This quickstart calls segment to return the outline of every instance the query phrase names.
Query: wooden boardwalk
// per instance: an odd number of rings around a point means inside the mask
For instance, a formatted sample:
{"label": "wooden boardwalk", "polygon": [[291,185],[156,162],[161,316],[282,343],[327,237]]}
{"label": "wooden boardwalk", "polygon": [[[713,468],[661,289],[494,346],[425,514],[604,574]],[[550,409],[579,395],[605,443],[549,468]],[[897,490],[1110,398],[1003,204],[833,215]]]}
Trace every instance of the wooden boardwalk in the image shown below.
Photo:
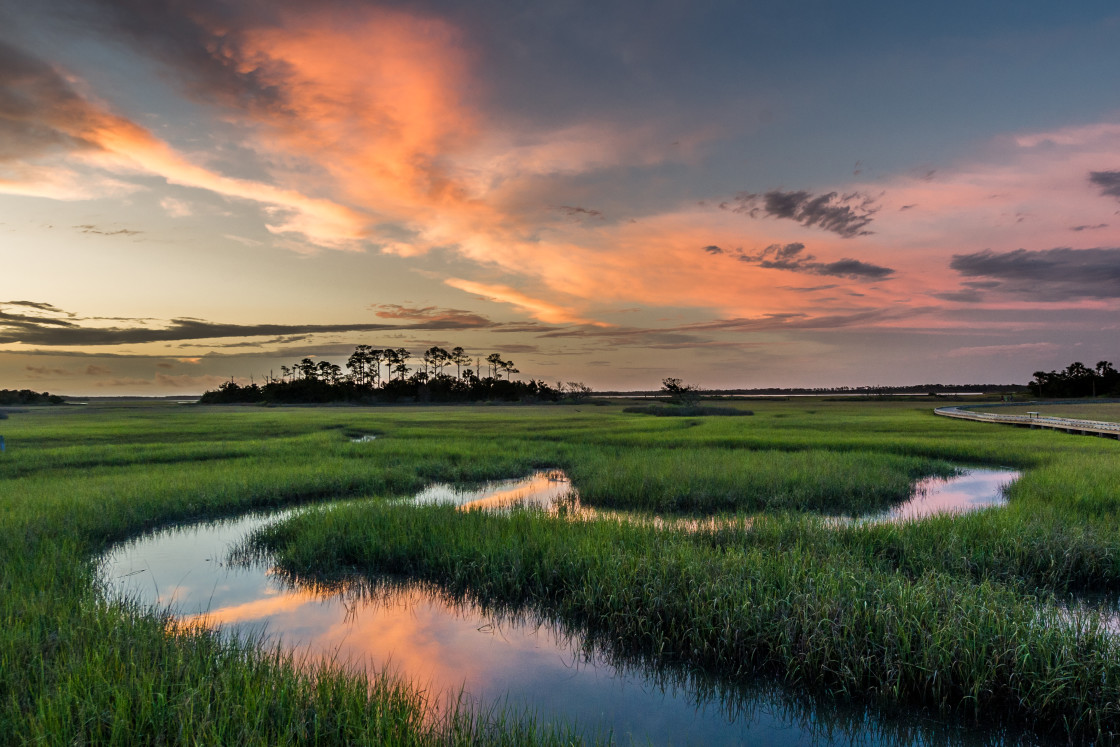
{"label": "wooden boardwalk", "polygon": [[967,408],[954,406],[934,409],[935,414],[947,417],[1031,428],[1041,428],[1064,431],[1068,433],[1120,439],[1120,423],[1041,416],[1037,413],[1029,413],[1025,415],[1004,415],[987,412],[974,412],[971,405]]}

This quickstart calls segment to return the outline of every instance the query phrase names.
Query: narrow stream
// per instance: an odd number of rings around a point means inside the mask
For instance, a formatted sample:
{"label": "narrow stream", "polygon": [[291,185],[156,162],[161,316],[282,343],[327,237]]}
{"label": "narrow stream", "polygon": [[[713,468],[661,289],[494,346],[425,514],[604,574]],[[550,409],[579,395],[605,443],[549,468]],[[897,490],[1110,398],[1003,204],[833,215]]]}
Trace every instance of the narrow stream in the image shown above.
{"label": "narrow stream", "polygon": [[[470,704],[509,706],[514,713],[531,712],[543,721],[555,718],[577,723],[590,735],[613,734],[618,743],[731,745],[736,744],[1011,744],[1018,737],[961,729],[924,716],[880,716],[877,712],[816,701],[774,685],[756,684],[746,689],[710,680],[693,672],[619,660],[551,621],[527,615],[493,615],[472,602],[451,598],[430,585],[409,581],[361,582],[320,589],[290,581],[265,562],[246,566],[228,564],[229,550],[256,529],[300,510],[289,510],[165,529],[115,546],[101,559],[100,574],[109,592],[172,611],[183,623],[216,625],[233,634],[264,634],[306,657],[323,658],[376,672],[386,669],[436,694],[465,692]],[[495,482],[470,491],[435,485],[413,498],[416,503],[453,502],[468,508],[502,508],[523,503],[548,509],[573,498],[571,484],[561,472],[540,472],[526,479]],[[1015,473],[978,470],[947,480],[921,482],[911,501],[937,510],[968,510],[1002,501],[1002,488]],[[900,507],[899,520],[924,514]]]}
{"label": "narrow stream", "polygon": [[971,468],[958,475],[946,478],[929,477],[916,481],[909,499],[878,515],[867,517],[866,520],[894,522],[911,521],[941,513],[965,513],[981,509],[1006,505],[1005,487],[1018,478],[1019,474],[1016,470]]}

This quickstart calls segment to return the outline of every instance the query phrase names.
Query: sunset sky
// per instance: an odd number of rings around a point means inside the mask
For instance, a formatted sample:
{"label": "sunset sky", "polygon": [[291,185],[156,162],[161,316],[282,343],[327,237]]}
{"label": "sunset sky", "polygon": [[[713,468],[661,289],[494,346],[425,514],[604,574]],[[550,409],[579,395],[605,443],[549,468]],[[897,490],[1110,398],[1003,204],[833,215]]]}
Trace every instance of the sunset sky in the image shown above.
{"label": "sunset sky", "polygon": [[525,377],[584,382],[596,388],[652,389],[667,375],[704,387],[820,386],[1029,381],[1032,371],[1120,358],[1120,11],[1115,2],[550,2],[391,2],[264,0],[3,0],[0,20],[0,386],[79,395],[199,393],[227,379],[256,380],[306,356],[342,364],[357,344],[422,351],[434,345],[511,358]]}

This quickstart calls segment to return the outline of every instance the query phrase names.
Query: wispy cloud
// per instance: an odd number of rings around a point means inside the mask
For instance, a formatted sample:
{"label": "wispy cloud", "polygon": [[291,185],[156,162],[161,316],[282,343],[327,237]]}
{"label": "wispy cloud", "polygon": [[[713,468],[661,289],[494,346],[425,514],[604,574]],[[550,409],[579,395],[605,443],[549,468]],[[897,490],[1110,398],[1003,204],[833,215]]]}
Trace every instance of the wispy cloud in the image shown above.
{"label": "wispy cloud", "polygon": [[194,214],[194,210],[189,202],[171,197],[165,197],[160,199],[160,205],[169,216],[176,218],[190,217]]}
{"label": "wispy cloud", "polygon": [[44,302],[26,301],[16,301],[6,301],[0,302],[0,309],[6,306],[24,307],[53,315],[60,315],[72,317],[77,315],[63,310],[49,303]]}
{"label": "wispy cloud", "polygon": [[952,349],[947,352],[947,356],[953,358],[1000,356],[1020,356],[1038,353],[1050,353],[1059,350],[1058,344],[1047,342],[1037,342],[1035,343],[1024,343],[1004,345],[997,345],[962,347]]}
{"label": "wispy cloud", "polygon": [[26,371],[36,378],[60,377],[73,376],[74,372],[66,369],[46,367],[47,366],[25,366]]}
{"label": "wispy cloud", "polygon": [[768,269],[777,269],[816,275],[842,277],[865,280],[884,280],[895,273],[893,269],[854,259],[846,258],[830,262],[817,261],[814,255],[805,253],[805,245],[799,242],[786,244],[772,244],[755,253],[749,253],[739,248],[727,253],[718,246],[703,247],[710,254],[728,254],[739,261]]}
{"label": "wispy cloud", "polygon": [[92,234],[106,236],[135,236],[143,233],[142,231],[131,229],[109,229],[90,224],[84,224],[73,227],[81,233],[86,234]]}
{"label": "wispy cloud", "polygon": [[963,288],[958,290],[933,293],[931,295],[936,298],[947,301],[959,303],[981,303],[984,299],[984,295],[980,290],[973,288]]}
{"label": "wispy cloud", "polygon": [[424,307],[407,307],[396,304],[374,304],[370,308],[375,310],[375,315],[380,318],[405,320],[418,323],[439,324],[451,326],[460,324],[463,328],[492,326],[492,322],[484,316],[464,310],[430,306]]}
{"label": "wispy cloud", "polygon": [[804,190],[794,191],[771,190],[761,194],[741,192],[731,201],[722,203],[721,208],[753,217],[764,216],[792,220],[805,226],[816,227],[835,233],[844,238],[871,235],[871,231],[867,229],[878,209],[874,197],[857,192],[842,194],[833,192],[817,195]]}
{"label": "wispy cloud", "polygon": [[571,218],[584,218],[603,219],[603,213],[599,210],[576,206],[570,206],[564,205],[559,208],[560,212]]}
{"label": "wispy cloud", "polygon": [[391,332],[425,330],[501,329],[504,325],[498,325],[482,316],[473,314],[412,314],[410,324],[373,323],[317,324],[229,324],[196,319],[174,319],[157,326],[137,320],[126,326],[106,326],[89,324],[87,320],[59,310],[49,304],[18,302],[36,308],[43,307],[59,316],[47,317],[13,313],[4,310],[4,305],[0,303],[0,344],[21,343],[27,345],[54,346],[102,346],[179,341],[198,341],[225,338],[249,338],[265,336],[276,338],[271,342],[289,342],[309,335],[354,332]]}

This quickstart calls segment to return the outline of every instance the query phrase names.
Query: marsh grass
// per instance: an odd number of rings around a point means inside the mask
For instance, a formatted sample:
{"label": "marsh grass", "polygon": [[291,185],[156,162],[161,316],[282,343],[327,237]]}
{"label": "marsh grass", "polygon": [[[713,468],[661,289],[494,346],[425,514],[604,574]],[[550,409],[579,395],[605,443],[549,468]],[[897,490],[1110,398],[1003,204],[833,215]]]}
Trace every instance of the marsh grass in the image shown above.
{"label": "marsh grass", "polygon": [[845,698],[869,698],[896,705],[920,705],[977,718],[998,712],[1048,728],[1061,718],[1073,733],[1110,733],[1120,724],[1120,664],[1116,640],[1099,626],[1065,624],[1056,612],[1040,612],[1039,599],[1003,585],[929,570],[917,576],[867,563],[840,543],[826,551],[797,537],[781,548],[745,539],[734,546],[704,536],[658,531],[624,522],[568,522],[536,512],[518,512],[506,517],[434,506],[410,510],[384,505],[357,505],[325,515],[307,514],[261,531],[257,542],[274,549],[289,573],[388,572],[433,580],[458,593],[470,592],[481,599],[534,606],[636,653],[682,661],[728,677],[776,674],[788,683]]}
{"label": "marsh grass", "polygon": [[818,448],[793,451],[678,446],[674,448],[601,449],[583,455],[568,466],[569,474],[580,489],[581,501],[589,506],[665,512],[695,512],[791,510],[853,515],[878,511],[908,498],[913,481],[925,475],[951,476],[956,470],[949,462],[860,451],[831,451]]}
{"label": "marsh grass", "polygon": [[734,407],[707,406],[701,405],[679,405],[675,406],[657,405],[647,405],[643,406],[630,406],[623,409],[623,413],[642,414],[666,417],[728,416],[747,416],[754,415],[753,411]]}
{"label": "marsh grass", "polygon": [[[977,717],[1006,711],[1070,739],[1111,739],[1117,726],[1116,645],[1088,623],[1073,626],[1047,618],[1047,595],[1065,590],[1120,591],[1117,442],[951,421],[911,403],[752,402],[752,418],[648,418],[604,407],[375,408],[199,408],[174,406],[57,408],[16,413],[3,425],[8,451],[0,457],[0,733],[15,743],[384,743],[564,743],[571,735],[509,714],[460,709],[450,721],[426,720],[426,703],[412,687],[325,668],[308,670],[253,641],[234,642],[201,630],[171,635],[161,615],[105,600],[95,584],[94,558],[110,543],[165,524],[340,497],[401,497],[432,483],[515,478],[550,466],[568,471],[585,502],[620,508],[698,513],[763,512],[740,531],[666,532],[615,522],[571,522],[517,513],[510,517],[372,504],[286,524],[264,538],[296,576],[313,578],[333,570],[398,571],[488,599],[539,607],[656,662],[662,656],[733,677],[764,671],[822,697],[867,698],[901,707],[919,704]],[[948,470],[948,464],[1007,465],[1025,470],[1004,509],[907,525],[828,530],[814,514],[851,513],[901,497],[911,479]],[[351,433],[377,433],[375,443],[349,443]]]}

